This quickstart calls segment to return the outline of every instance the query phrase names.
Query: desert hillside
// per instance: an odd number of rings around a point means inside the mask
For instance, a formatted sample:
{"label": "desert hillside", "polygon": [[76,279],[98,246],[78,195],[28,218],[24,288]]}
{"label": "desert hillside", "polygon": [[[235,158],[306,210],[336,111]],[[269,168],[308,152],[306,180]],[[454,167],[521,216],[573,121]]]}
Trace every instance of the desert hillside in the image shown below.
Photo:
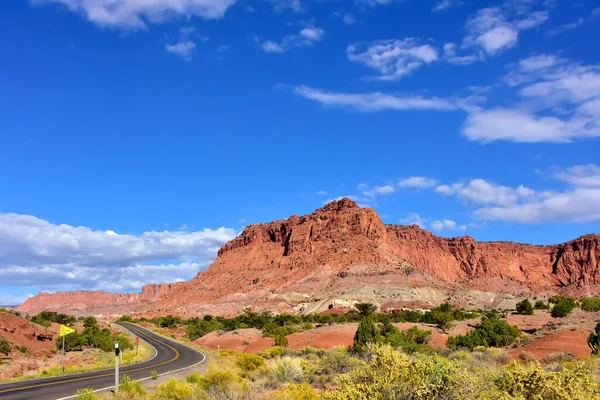
{"label": "desert hillside", "polygon": [[360,207],[348,198],[328,204],[311,214],[262,224],[248,225],[238,237],[221,247],[216,259],[207,270],[189,281],[175,284],[149,285],[139,294],[128,295],[97,292],[71,292],[39,295],[29,299],[17,309],[23,313],[36,313],[43,309],[75,314],[112,314],[133,313],[144,315],[172,313],[184,316],[211,314],[235,315],[244,307],[294,313],[319,312],[332,307],[347,307],[357,301],[369,301],[388,309],[417,304],[424,309],[447,299],[462,307],[513,307],[517,299],[524,296],[546,296],[552,293],[565,292],[575,296],[587,295],[600,292],[600,234],[586,235],[563,244],[542,246],[504,242],[477,242],[472,237],[442,238],[416,226],[385,225],[374,209]]}

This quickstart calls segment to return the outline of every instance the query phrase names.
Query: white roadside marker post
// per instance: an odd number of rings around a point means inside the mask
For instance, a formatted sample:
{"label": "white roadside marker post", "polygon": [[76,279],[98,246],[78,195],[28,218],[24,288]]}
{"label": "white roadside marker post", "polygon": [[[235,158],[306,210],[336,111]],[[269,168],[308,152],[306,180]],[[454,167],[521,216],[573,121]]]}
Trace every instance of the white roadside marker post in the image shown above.
{"label": "white roadside marker post", "polygon": [[114,389],[115,394],[118,393],[119,389],[119,357],[120,351],[118,342],[116,343],[115,344],[115,391]]}
{"label": "white roadside marker post", "polygon": [[64,375],[65,367],[65,335],[63,335],[62,339],[62,372]]}

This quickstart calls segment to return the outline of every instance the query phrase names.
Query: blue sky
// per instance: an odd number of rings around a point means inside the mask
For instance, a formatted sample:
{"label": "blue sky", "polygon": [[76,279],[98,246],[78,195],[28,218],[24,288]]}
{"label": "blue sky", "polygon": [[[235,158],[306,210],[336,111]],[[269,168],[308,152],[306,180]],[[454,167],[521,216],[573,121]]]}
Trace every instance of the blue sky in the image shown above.
{"label": "blue sky", "polygon": [[0,51],[4,57],[0,67],[0,241],[0,303],[14,303],[40,291],[95,289],[136,292],[146,283],[187,280],[210,263],[220,245],[240,232],[244,225],[308,213],[331,199],[347,196],[378,211],[386,223],[417,223],[441,236],[471,235],[479,240],[509,240],[542,244],[559,243],[600,229],[600,51],[600,1],[532,0],[479,1],[435,0],[362,0],[350,1],[266,0],[246,1],[224,0],[17,0],[2,4]]}

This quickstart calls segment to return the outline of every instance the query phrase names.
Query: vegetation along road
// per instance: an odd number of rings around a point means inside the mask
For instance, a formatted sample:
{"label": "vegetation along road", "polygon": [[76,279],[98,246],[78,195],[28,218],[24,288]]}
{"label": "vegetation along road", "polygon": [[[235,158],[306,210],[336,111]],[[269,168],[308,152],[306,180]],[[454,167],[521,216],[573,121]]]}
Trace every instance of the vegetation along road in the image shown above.
{"label": "vegetation along road", "polygon": [[[86,373],[3,384],[0,384],[0,400],[23,400],[30,399],[49,400],[73,398],[78,389],[91,388],[95,390],[114,387],[114,369]],[[206,357],[203,353],[154,333],[136,325],[127,323],[118,323],[154,347],[156,354],[149,360],[138,364],[126,366],[120,369],[120,376],[127,375],[133,380],[149,378],[152,370],[162,374],[186,368],[204,362]]]}

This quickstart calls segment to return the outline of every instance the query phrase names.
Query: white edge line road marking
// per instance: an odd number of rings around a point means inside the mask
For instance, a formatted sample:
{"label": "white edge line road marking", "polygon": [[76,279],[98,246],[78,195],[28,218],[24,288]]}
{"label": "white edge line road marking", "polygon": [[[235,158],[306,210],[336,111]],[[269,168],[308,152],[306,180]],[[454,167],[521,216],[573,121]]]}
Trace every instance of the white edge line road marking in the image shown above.
{"label": "white edge line road marking", "polygon": [[[190,366],[171,371],[165,372],[156,376],[162,376],[182,371],[196,366],[202,363],[206,360],[206,354],[192,347],[182,343],[176,340],[177,343],[187,347],[199,353],[203,356],[203,359],[199,362]],[[114,388],[115,385],[95,390],[92,392],[98,392],[108,390]],[[78,395],[76,394],[74,395],[57,399],[55,400],[64,400],[76,398]],[[137,379],[132,381],[143,381],[148,380],[153,378],[151,377],[147,377],[145,378]],[[162,336],[166,338],[167,337],[160,334],[157,335]],[[173,340],[172,338],[168,338],[168,340]],[[122,327],[126,330],[128,328]],[[155,333],[155,332],[149,331]]]}
{"label": "white edge line road marking", "polygon": [[[115,323],[115,325],[128,332],[129,334],[138,338],[153,348],[154,352],[154,355],[149,359],[136,364],[138,364],[148,362],[152,360],[157,357],[158,353],[156,348],[138,335],[136,335],[130,331],[130,330],[123,326]],[[123,367],[129,366],[127,365],[123,365]],[[128,364],[131,365],[137,365],[135,364]]]}
{"label": "white edge line road marking", "polygon": [[[6,382],[6,384],[16,383],[20,382],[35,383],[38,381],[45,381],[48,379],[59,377],[76,377],[77,375],[81,375],[89,373],[105,371],[104,369],[83,372],[72,374],[67,374],[58,376],[43,378],[39,378],[27,380],[11,382]],[[156,358],[158,354],[157,349],[141,337],[139,338],[154,349],[154,355],[150,359],[143,361],[139,363],[124,365],[122,367],[134,366],[138,364],[149,362],[155,358]],[[140,337],[121,325],[115,324],[126,331],[133,336]],[[112,369],[106,369],[107,372]]]}

